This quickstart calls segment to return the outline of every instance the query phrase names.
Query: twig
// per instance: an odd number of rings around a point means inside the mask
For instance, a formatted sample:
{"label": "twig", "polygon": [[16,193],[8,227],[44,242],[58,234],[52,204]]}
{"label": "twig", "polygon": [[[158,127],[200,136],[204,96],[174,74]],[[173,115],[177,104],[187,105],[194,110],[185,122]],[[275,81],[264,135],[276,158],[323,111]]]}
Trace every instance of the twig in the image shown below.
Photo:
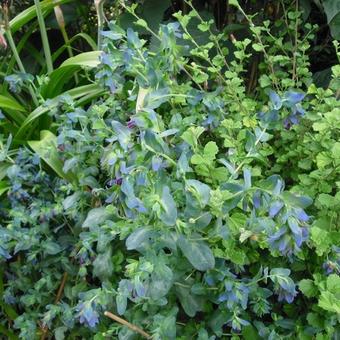
{"label": "twig", "polygon": [[[63,292],[67,279],[68,275],[66,271],[63,275],[62,280],[59,287],[54,303],[57,304],[59,301]],[[45,324],[42,329],[42,334],[40,338],[40,340],[44,340],[46,337],[48,332],[48,328]]]}
{"label": "twig", "polygon": [[59,301],[63,292],[66,282],[68,276],[67,272],[65,272],[62,279],[61,283],[59,287],[55,301],[55,303],[56,305]]}
{"label": "twig", "polygon": [[138,333],[142,335],[144,337],[148,339],[151,339],[151,335],[150,335],[140,328],[138,326],[134,325],[127,321],[108,311],[106,311],[105,310],[104,315],[117,322],[125,326],[126,326],[133,331]]}

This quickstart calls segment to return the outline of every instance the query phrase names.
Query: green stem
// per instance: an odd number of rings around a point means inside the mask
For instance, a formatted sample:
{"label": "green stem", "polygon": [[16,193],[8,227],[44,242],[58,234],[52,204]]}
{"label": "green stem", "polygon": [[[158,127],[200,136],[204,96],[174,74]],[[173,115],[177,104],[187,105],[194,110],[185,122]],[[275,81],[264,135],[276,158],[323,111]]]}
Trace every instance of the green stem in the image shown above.
{"label": "green stem", "polygon": [[[65,43],[68,54],[71,59],[74,55],[70,44],[70,40],[67,32],[65,26],[65,22],[64,18],[63,13],[60,6],[56,6],[54,9],[55,15],[56,18]],[[76,72],[74,76],[76,84],[80,83],[79,82],[79,79],[77,74]]]}
{"label": "green stem", "polygon": [[[26,73],[26,71],[20,57],[18,52],[14,41],[12,36],[10,27],[8,27],[5,31],[8,41],[10,47],[12,51],[14,57],[21,73]],[[31,85],[29,85],[28,89],[34,103],[37,107],[39,104],[39,103],[34,91]]]}
{"label": "green stem", "polygon": [[39,0],[34,0],[35,5],[39,24],[42,42],[46,61],[48,74],[52,73],[53,71],[53,66],[51,52],[48,39],[46,28]]}
{"label": "green stem", "polygon": [[103,30],[103,26],[105,17],[104,12],[104,4],[105,0],[95,0],[95,6],[97,14],[98,26],[97,40],[98,50],[101,50],[102,48],[102,40],[103,42],[101,31]]}

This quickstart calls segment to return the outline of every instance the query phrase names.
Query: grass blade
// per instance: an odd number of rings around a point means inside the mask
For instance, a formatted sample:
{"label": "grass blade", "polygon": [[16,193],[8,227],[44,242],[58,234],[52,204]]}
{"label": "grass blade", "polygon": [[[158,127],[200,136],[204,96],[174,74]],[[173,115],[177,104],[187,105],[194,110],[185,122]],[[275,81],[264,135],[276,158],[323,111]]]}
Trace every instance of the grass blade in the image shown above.
{"label": "grass blade", "polygon": [[[25,134],[33,122],[34,122],[43,115],[45,114],[58,105],[59,101],[59,96],[50,101],[48,105],[45,104],[38,107],[28,116],[22,124],[15,137],[16,140],[22,139]],[[89,85],[81,86],[65,92],[62,94],[71,96],[73,100],[90,95],[93,95],[93,98],[100,96],[107,91],[103,89],[103,88],[96,84],[91,84]]]}
{"label": "grass blade", "polygon": [[41,7],[40,0],[34,0],[38,20],[39,24],[43,48],[45,56],[45,60],[47,65],[48,74],[52,73],[53,71],[53,66],[50,47],[48,38],[44,19]]}
{"label": "grass blade", "polygon": [[[20,29],[26,24],[30,21],[36,17],[36,9],[34,5],[33,5],[20,13],[15,17],[11,20],[9,24],[11,29],[12,34],[13,34]],[[44,0],[40,3],[43,16],[47,16],[53,9],[56,5],[59,5],[71,2],[74,0],[55,0],[57,1],[49,0]]]}

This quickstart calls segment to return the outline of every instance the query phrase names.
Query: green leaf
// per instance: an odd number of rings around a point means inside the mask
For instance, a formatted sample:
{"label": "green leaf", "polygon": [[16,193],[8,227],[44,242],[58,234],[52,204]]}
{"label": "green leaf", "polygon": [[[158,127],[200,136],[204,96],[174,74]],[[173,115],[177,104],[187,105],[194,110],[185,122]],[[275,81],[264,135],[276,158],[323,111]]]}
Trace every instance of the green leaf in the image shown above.
{"label": "green leaf", "polygon": [[332,241],[327,231],[314,226],[311,229],[311,239],[313,243],[316,248],[316,253],[320,256],[321,256],[325,253],[326,253],[330,250],[330,246],[332,242]]}
{"label": "green leaf", "polygon": [[142,246],[145,241],[149,239],[149,238],[153,233],[151,230],[143,227],[137,229],[130,234],[126,240],[126,247],[128,250],[132,250],[137,249],[141,246]]}
{"label": "green leaf", "polygon": [[331,33],[334,39],[340,40],[340,2],[337,0],[323,0],[322,3],[324,10],[326,14]]}
{"label": "green leaf", "polygon": [[[69,95],[73,100],[78,99],[75,105],[79,105],[86,100],[88,100],[99,96],[106,92],[102,87],[96,84],[89,84],[91,85],[86,85],[78,87],[68,91],[64,92],[63,95]],[[59,103],[59,96],[51,100],[48,105],[45,104],[38,107],[32,112],[30,113],[20,127],[20,128],[15,136],[15,139],[20,140],[28,130],[30,125],[42,116],[49,112],[52,109],[56,107]]]}
{"label": "green leaf", "polygon": [[214,268],[215,264],[215,259],[213,254],[211,250],[207,244],[201,241],[191,241],[181,235],[178,240],[178,244],[184,255],[189,261],[197,270],[204,271]]}
{"label": "green leaf", "polygon": [[190,127],[189,129],[182,134],[181,138],[185,141],[195,149],[197,148],[198,143],[198,139],[201,134],[205,131],[205,128],[203,127]]}
{"label": "green leaf", "polygon": [[44,98],[53,98],[62,93],[64,87],[70,80],[79,69],[84,68],[93,68],[97,67],[101,63],[99,58],[102,52],[103,51],[92,51],[79,54],[66,60],[61,64],[59,68],[53,71],[49,76],[49,81],[47,85],[42,88],[41,93]]}
{"label": "green leaf", "polygon": [[113,268],[112,255],[111,248],[109,248],[106,252],[97,256],[93,263],[93,275],[103,280],[110,278],[113,272]]}
{"label": "green leaf", "polygon": [[[20,13],[11,20],[9,24],[11,29],[12,34],[13,34],[20,29],[31,20],[35,18],[37,15],[35,6],[33,5]],[[74,1],[72,0],[44,0],[40,2],[41,9],[44,17],[48,15],[47,14],[51,12],[55,6],[68,3]]]}
{"label": "green leaf", "polygon": [[87,216],[85,220],[82,225],[82,228],[89,228],[91,229],[93,227],[98,226],[106,221],[111,215],[104,207],[100,207],[98,208],[94,208],[89,211]]}
{"label": "green leaf", "polygon": [[210,187],[207,185],[197,180],[192,179],[194,180],[187,180],[186,183],[186,190],[190,192],[198,201],[200,204],[201,208],[204,208],[208,203],[210,199]]}
{"label": "green leaf", "polygon": [[163,189],[161,199],[160,201],[162,209],[161,208],[160,218],[164,224],[168,226],[172,226],[175,225],[177,218],[177,209],[176,204],[170,192],[170,191],[169,187],[165,186]]}
{"label": "green leaf", "polygon": [[44,249],[44,253],[48,255],[55,255],[61,252],[62,250],[62,249],[58,243],[51,241],[47,241],[43,243],[42,244],[42,248]]}
{"label": "green leaf", "polygon": [[146,0],[143,2],[143,6],[141,6],[141,11],[140,15],[147,23],[150,29],[156,32],[157,32],[160,24],[161,23],[164,16],[165,11],[171,6],[171,1],[169,0],[161,0],[163,1],[155,0]]}
{"label": "green leaf", "polygon": [[253,49],[257,52],[260,52],[264,50],[263,46],[261,44],[255,43],[252,45]]}
{"label": "green leaf", "polygon": [[197,312],[201,311],[203,308],[203,300],[200,296],[194,295],[190,293],[190,289],[185,287],[180,286],[176,286],[176,291],[179,298],[179,300],[185,312],[189,317],[193,317],[195,316]]}
{"label": "green leaf", "polygon": [[325,292],[322,292],[318,303],[319,307],[323,308],[323,309],[328,311],[334,313],[340,314],[340,299],[339,299],[332,294],[332,293],[328,291],[323,291]]}
{"label": "green leaf", "polygon": [[327,277],[327,288],[331,293],[336,294],[340,294],[340,277],[336,274],[332,274]]}
{"label": "green leaf", "polygon": [[71,173],[64,174],[63,169],[63,164],[59,158],[58,154],[57,145],[57,139],[55,135],[51,132],[47,130],[41,132],[41,137],[39,141],[28,141],[28,144],[39,156],[41,158],[61,177],[71,182],[75,180],[75,176]]}
{"label": "green leaf", "polygon": [[7,116],[15,122],[19,124],[19,125],[24,121],[26,117],[25,116],[22,112],[26,112],[26,109],[14,99],[9,96],[6,96],[0,95],[0,108],[4,110],[7,114],[5,115]]}
{"label": "green leaf", "polygon": [[308,279],[304,279],[299,282],[299,288],[303,294],[309,298],[314,297],[318,294],[318,290],[313,281],[313,280]]}
{"label": "green leaf", "polygon": [[228,3],[228,4],[232,6],[239,7],[239,3],[238,0],[229,0]]}
{"label": "green leaf", "polygon": [[205,157],[209,160],[214,160],[216,157],[217,152],[218,154],[218,148],[216,143],[211,141],[207,143],[204,148],[204,157]]}

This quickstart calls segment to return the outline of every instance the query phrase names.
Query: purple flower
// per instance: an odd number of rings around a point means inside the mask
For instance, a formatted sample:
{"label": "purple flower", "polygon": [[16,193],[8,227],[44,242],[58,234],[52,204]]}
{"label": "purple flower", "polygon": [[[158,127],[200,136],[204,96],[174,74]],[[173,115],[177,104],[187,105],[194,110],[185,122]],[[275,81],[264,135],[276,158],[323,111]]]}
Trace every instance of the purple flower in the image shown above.
{"label": "purple flower", "polygon": [[309,220],[309,216],[306,213],[302,208],[296,207],[298,208],[293,208],[293,212],[296,218],[297,218],[302,222],[307,222]]}
{"label": "purple flower", "polygon": [[130,119],[127,123],[127,127],[130,129],[132,129],[136,127],[136,122],[132,119]]}
{"label": "purple flower", "polygon": [[260,190],[256,190],[253,195],[252,201],[253,199],[253,204],[255,208],[256,209],[260,208],[261,204],[261,192]]}
{"label": "purple flower", "polygon": [[156,156],[153,156],[152,159],[152,170],[156,172],[160,170],[163,167],[163,163],[161,158]]}
{"label": "purple flower", "polygon": [[296,105],[296,104],[301,102],[304,99],[305,95],[306,94],[302,93],[291,91],[289,91],[284,94],[284,101],[288,103],[290,105]]}
{"label": "purple flower", "polygon": [[79,321],[81,324],[85,324],[91,328],[94,328],[99,321],[99,315],[97,311],[93,308],[94,303],[92,302],[84,302],[79,304],[76,308],[79,313],[78,312]]}
{"label": "purple flower", "polygon": [[274,217],[278,214],[284,205],[283,202],[277,201],[273,201],[275,202],[272,202],[269,208],[269,217],[273,218]]}
{"label": "purple flower", "polygon": [[286,290],[281,287],[279,287],[277,291],[278,295],[278,300],[281,301],[286,300],[287,303],[292,303],[294,299],[297,294],[297,292],[294,286],[294,289]]}
{"label": "purple flower", "polygon": [[300,227],[297,223],[290,221],[289,225],[289,229],[285,226],[281,227],[278,231],[268,237],[268,241],[269,245],[272,250],[278,250],[282,255],[286,256],[290,256],[299,252],[302,245],[308,238],[308,232],[307,228]]}

